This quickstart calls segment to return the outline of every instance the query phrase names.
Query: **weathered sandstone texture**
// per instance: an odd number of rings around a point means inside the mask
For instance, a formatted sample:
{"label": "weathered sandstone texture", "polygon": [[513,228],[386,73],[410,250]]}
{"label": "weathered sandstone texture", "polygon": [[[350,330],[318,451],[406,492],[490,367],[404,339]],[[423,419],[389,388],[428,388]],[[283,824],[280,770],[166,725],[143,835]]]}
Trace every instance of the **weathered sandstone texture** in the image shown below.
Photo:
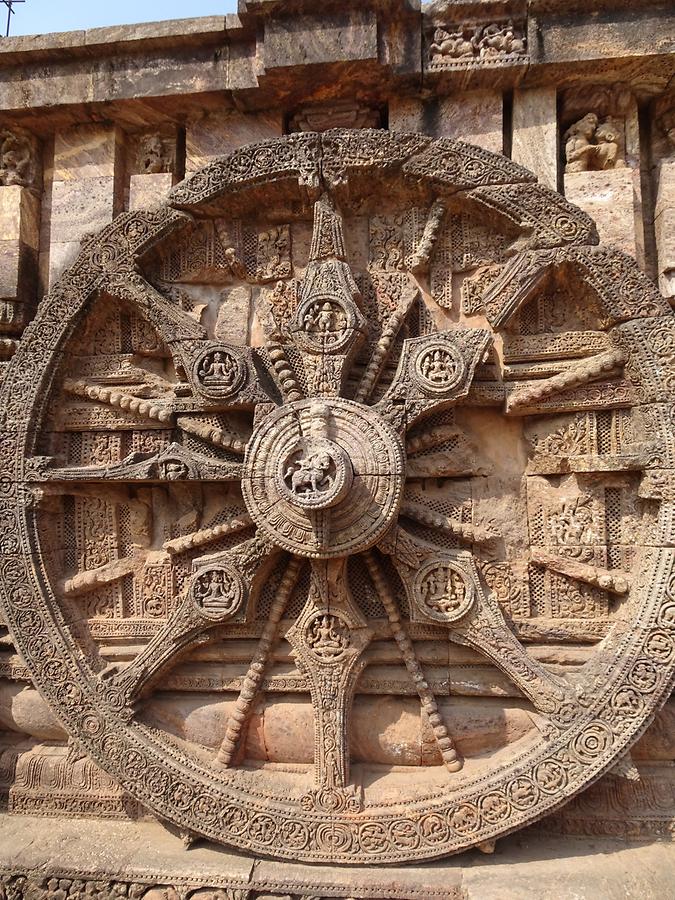
{"label": "weathered sandstone texture", "polygon": [[250,0],[234,16],[3,40],[0,56],[0,900],[246,900],[337,897],[460,900],[496,897],[662,897],[669,891],[675,812],[675,485],[675,17],[665,4],[564,0],[362,1]]}

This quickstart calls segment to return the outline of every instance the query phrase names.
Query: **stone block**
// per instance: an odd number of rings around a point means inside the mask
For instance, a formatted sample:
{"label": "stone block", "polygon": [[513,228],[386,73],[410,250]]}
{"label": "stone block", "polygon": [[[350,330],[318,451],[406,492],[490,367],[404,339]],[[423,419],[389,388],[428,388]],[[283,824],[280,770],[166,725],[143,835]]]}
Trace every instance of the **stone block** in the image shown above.
{"label": "stone block", "polygon": [[482,147],[487,150],[498,153],[503,153],[503,100],[501,92],[491,91],[477,91],[448,96],[439,100],[434,137],[444,137],[458,139]]}
{"label": "stone block", "polygon": [[266,69],[353,60],[378,59],[378,47],[377,18],[373,10],[353,10],[337,13],[287,17],[269,20],[265,27],[264,60]]}
{"label": "stone block", "polygon": [[8,240],[0,242],[0,298],[7,299],[12,299],[16,298],[19,288],[19,270],[21,250],[22,244],[17,240]]}
{"label": "stone block", "polygon": [[97,125],[83,125],[57,132],[54,147],[54,181],[78,180],[113,176],[121,148],[121,134],[119,129]]}
{"label": "stone block", "polygon": [[219,310],[215,327],[215,336],[220,340],[237,345],[242,345],[246,344],[249,332],[249,324],[251,301],[251,288],[247,285],[241,285],[222,291],[221,296],[222,302]]}
{"label": "stone block", "polygon": [[80,241],[72,241],[68,242],[54,242],[51,246],[49,256],[49,267],[48,286],[51,287],[67,267],[73,263],[79,253],[80,245]]}
{"label": "stone block", "polygon": [[115,214],[114,201],[114,178],[105,176],[54,182],[52,190],[51,233],[52,242],[61,243],[81,240],[83,235],[97,231],[106,224],[111,221]]}
{"label": "stone block", "polygon": [[658,264],[658,276],[659,288],[663,296],[669,299],[675,298],[675,206],[664,209],[655,221],[655,230]]}
{"label": "stone block", "polygon": [[424,106],[422,101],[415,97],[392,97],[389,104],[389,130],[397,132],[425,132],[424,121]]}
{"label": "stone block", "polygon": [[568,201],[586,211],[596,222],[601,242],[617,248],[634,257],[638,255],[638,243],[635,218],[634,173],[631,168],[625,167],[611,170],[569,173],[564,176],[565,196]]}
{"label": "stone block", "polygon": [[9,241],[18,240],[34,249],[38,248],[39,242],[40,220],[40,204],[39,199],[34,193],[18,185],[0,187],[0,241]]}
{"label": "stone block", "polygon": [[655,216],[656,218],[667,209],[675,207],[675,158],[665,158],[659,162],[657,174],[657,192],[655,204]]}
{"label": "stone block", "polygon": [[5,299],[18,300],[23,303],[31,297],[35,287],[36,267],[36,251],[18,240],[0,241],[0,298]]}
{"label": "stone block", "polygon": [[671,699],[657,714],[653,723],[638,742],[634,746],[631,753],[634,759],[652,761],[656,760],[671,761],[675,756],[675,699]]}
{"label": "stone block", "polygon": [[263,139],[278,137],[283,133],[283,118],[280,112],[261,114],[247,114],[232,110],[216,116],[209,116],[189,123],[186,132],[186,173],[194,172],[217,156],[227,155],[243,145]]}
{"label": "stone block", "polygon": [[515,90],[513,97],[512,130],[512,159],[537,175],[541,184],[557,191],[558,149],[557,122],[557,93],[555,87],[520,90]]}
{"label": "stone block", "polygon": [[173,183],[173,177],[171,173],[158,173],[156,174],[147,174],[131,175],[130,182],[128,208],[130,210],[155,207],[164,203]]}

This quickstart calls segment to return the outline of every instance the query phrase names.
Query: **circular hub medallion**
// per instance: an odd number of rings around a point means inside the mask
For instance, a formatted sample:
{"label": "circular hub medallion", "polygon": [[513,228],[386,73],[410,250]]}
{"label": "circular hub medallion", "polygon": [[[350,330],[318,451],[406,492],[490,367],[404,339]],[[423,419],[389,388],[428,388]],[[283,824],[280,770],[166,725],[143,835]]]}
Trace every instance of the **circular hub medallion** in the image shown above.
{"label": "circular hub medallion", "polygon": [[311,439],[301,441],[289,454],[279,459],[277,474],[277,486],[281,494],[294,504],[305,509],[325,509],[335,505],[343,499],[351,487],[353,479],[353,471],[346,453],[340,446],[325,438]]}
{"label": "circular hub medallion", "polygon": [[314,558],[338,557],[363,550],[373,545],[393,522],[400,504],[404,467],[404,451],[399,437],[372,409],[345,399],[337,398],[318,404],[310,399],[285,405],[263,420],[247,446],[241,490],[249,512],[256,523],[273,540],[291,552]]}

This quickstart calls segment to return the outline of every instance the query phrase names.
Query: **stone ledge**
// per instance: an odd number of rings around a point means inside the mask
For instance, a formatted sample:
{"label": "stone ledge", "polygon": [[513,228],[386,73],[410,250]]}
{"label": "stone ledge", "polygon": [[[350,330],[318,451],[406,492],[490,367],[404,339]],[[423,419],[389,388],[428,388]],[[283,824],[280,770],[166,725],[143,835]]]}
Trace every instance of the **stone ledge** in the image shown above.
{"label": "stone ledge", "polygon": [[187,851],[180,839],[154,821],[118,822],[77,819],[62,820],[56,830],[52,820],[0,814],[0,875],[32,874],[39,879],[55,877],[173,885],[178,891],[209,887],[329,897],[386,898],[401,900],[498,900],[648,900],[669,895],[675,859],[675,845],[667,843],[635,843],[596,838],[546,837],[531,830],[500,840],[492,857],[473,851],[435,863],[403,867],[350,867],[336,868],[268,861],[200,843]]}
{"label": "stone ledge", "polygon": [[104,47],[109,51],[134,44],[141,45],[144,50],[168,44],[172,47],[198,42],[207,43],[211,40],[223,42],[228,32],[236,31],[242,27],[237,15],[223,16],[208,16],[96,28],[92,29],[19,36],[1,39],[0,44],[0,66],[10,65],[16,62],[41,58],[72,58],[73,52],[78,56],[94,56]]}

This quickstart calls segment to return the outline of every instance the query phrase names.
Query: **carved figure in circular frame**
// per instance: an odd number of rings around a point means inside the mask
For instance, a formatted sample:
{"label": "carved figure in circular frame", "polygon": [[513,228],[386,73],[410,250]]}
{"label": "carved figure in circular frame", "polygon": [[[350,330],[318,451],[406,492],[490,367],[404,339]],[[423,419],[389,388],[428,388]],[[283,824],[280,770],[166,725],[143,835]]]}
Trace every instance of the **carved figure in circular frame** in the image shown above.
{"label": "carved figure in circular frame", "polygon": [[[367,504],[378,524],[366,540],[367,515],[331,557],[332,537],[325,548],[307,551],[302,532],[289,538],[287,511],[275,524],[252,452],[242,466],[243,492],[257,531],[211,565],[234,566],[247,590],[272,553],[289,552],[274,606],[217,758],[209,766],[203,756],[147,727],[134,711],[136,679],[205,635],[182,603],[193,603],[189,588],[178,597],[176,611],[118,680],[105,679],[95,660],[86,658],[62,611],[63,591],[50,570],[42,526],[44,512],[34,500],[37,478],[68,485],[74,468],[34,466],[59,391],[143,413],[182,429],[195,428],[219,446],[228,440],[226,428],[195,424],[157,396],[151,402],[59,377],[59,365],[75,324],[102,291],[144,315],[177,356],[205,337],[193,320],[162,300],[141,273],[148,249],[176,237],[192,220],[181,212],[246,195],[257,204],[256,184],[279,181],[294,202],[321,183],[344,186],[352,171],[370,167],[384,183],[403,185],[400,170],[429,186],[468,192],[511,232],[526,221],[528,246],[501,270],[483,295],[487,319],[496,329],[518,305],[525,275],[564,265],[578,273],[602,301],[611,343],[620,349],[624,382],[612,382],[605,392],[628,409],[637,401],[659,459],[646,459],[645,470],[672,471],[672,359],[659,352],[674,328],[673,315],[630,259],[608,248],[596,248],[593,224],[555,193],[533,184],[531,175],[504,158],[467,145],[437,144],[424,136],[362,131],[295,135],[246,147],[179,184],[163,209],[123,214],[91,241],[43,302],[7,368],[1,394],[0,517],[20,540],[20,550],[0,555],[0,609],[35,683],[60,720],[92,759],[150,810],[188,830],[253,853],[333,864],[382,864],[430,858],[453,853],[521,827],[554,810],[605,773],[645,729],[674,686],[675,637],[672,617],[662,612],[672,600],[675,578],[673,486],[654,492],[651,540],[636,545],[634,574],[622,611],[622,630],[610,628],[605,646],[613,650],[590,658],[573,686],[564,679],[549,682],[549,696],[560,698],[536,712],[548,722],[495,767],[455,779],[450,764],[447,780],[414,790],[394,805],[370,795],[364,807],[352,802],[337,810],[308,805],[306,784],[291,792],[242,769],[232,773],[232,751],[265,671],[265,654],[301,566],[309,559],[316,590],[338,610],[349,606],[340,559],[352,553],[363,553],[371,583],[433,729],[443,760],[452,760],[452,743],[380,557],[388,554],[402,573],[424,549],[410,535],[416,503],[401,504],[406,461],[401,438],[419,422],[420,398],[411,398],[408,417],[371,392],[380,364],[367,368],[361,403],[333,395],[326,400],[341,428],[357,422],[359,448],[394,449]],[[273,476],[280,452],[268,449],[305,400],[290,400],[284,391],[299,392],[282,349],[274,347],[258,360],[282,388],[247,449],[257,444],[264,472],[269,458]],[[526,691],[521,672],[532,673],[532,662],[493,606],[474,608],[449,633],[472,621],[509,648],[502,658],[482,645],[489,659]],[[343,693],[369,635],[351,630],[351,645],[334,658],[341,681],[318,684],[313,688],[339,720],[347,706],[331,706]],[[345,796],[348,773],[337,768],[315,789]],[[327,648],[345,643],[340,630],[323,621],[312,638]],[[603,394],[591,369],[591,391],[582,386],[575,402],[592,404]],[[532,415],[528,400],[508,397],[507,412]],[[465,523],[449,523],[454,535],[477,537]],[[555,704],[567,703],[572,715],[556,719]],[[482,647],[479,630],[458,635]],[[409,447],[433,440],[412,432]],[[354,477],[375,476],[354,466]],[[509,266],[518,267],[519,279],[509,276]],[[298,439],[289,427],[289,448]],[[327,438],[342,446],[335,432]]]}
{"label": "carved figure in circular frame", "polygon": [[199,354],[193,365],[193,377],[200,393],[207,397],[215,399],[226,399],[234,396],[244,383],[246,376],[246,370],[241,360],[231,347],[224,345],[216,345],[205,349]]}
{"label": "carved figure in circular frame", "polygon": [[461,355],[451,344],[438,342],[426,346],[418,353],[414,363],[414,372],[416,379],[421,387],[425,392],[437,393],[441,394],[450,391],[461,382],[465,375],[466,368]]}
{"label": "carved figure in circular frame", "polygon": [[340,502],[352,486],[353,473],[349,459],[343,449],[333,442],[324,438],[310,439],[301,442],[285,456],[280,458],[277,470],[277,486],[280,493],[293,503],[305,509],[325,509]]}
{"label": "carved figure in circular frame", "polygon": [[413,589],[419,606],[428,617],[444,624],[449,624],[459,620],[469,612],[475,600],[475,592],[469,576],[463,569],[451,560],[440,559],[430,561],[421,567],[416,576]]}
{"label": "carved figure in circular frame", "polygon": [[339,659],[350,645],[349,624],[340,614],[323,611],[318,611],[308,621],[305,626],[305,640],[313,655],[317,657],[322,663],[331,664]]}
{"label": "carved figure in circular frame", "polygon": [[190,595],[195,606],[201,615],[217,621],[223,621],[233,616],[238,610],[241,605],[245,595],[245,588],[241,577],[231,566],[215,565],[200,570],[193,576],[189,589]]}
{"label": "carved figure in circular frame", "polygon": [[306,299],[299,305],[296,316],[298,341],[299,345],[314,353],[335,352],[343,350],[350,341],[357,323],[349,304],[343,303],[339,298],[330,295],[320,296],[315,295]]}

